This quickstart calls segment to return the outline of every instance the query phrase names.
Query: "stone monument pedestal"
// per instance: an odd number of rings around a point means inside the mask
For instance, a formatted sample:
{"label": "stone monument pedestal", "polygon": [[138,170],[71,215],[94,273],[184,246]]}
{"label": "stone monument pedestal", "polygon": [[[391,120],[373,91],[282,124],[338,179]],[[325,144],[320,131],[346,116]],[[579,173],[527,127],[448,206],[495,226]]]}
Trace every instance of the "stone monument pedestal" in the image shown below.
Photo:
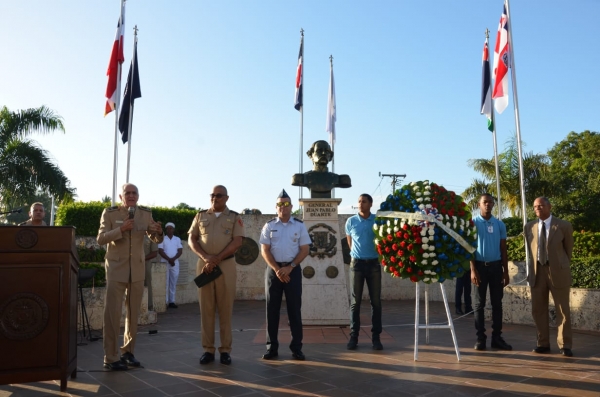
{"label": "stone monument pedestal", "polygon": [[304,325],[349,325],[349,299],[342,253],[341,238],[338,221],[338,207],[342,200],[333,198],[312,198],[310,199],[300,199],[300,203],[303,207],[303,221],[313,242],[309,254],[302,264],[303,283],[302,306],[302,320]]}

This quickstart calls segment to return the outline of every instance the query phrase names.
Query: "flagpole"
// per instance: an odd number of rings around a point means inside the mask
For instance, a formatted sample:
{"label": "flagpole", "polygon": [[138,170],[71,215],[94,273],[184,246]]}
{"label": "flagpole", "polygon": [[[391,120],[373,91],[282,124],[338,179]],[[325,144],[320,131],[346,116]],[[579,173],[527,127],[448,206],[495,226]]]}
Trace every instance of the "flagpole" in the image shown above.
{"label": "flagpole", "polygon": [[[332,90],[331,84],[333,84],[332,78],[333,74],[333,58],[332,53],[329,58],[330,62],[330,89],[328,101],[328,119],[330,124],[331,131],[330,132],[330,137],[332,152],[335,154],[334,146],[335,144],[335,122],[329,119],[331,117],[329,114],[330,111],[329,106],[329,101],[332,101],[331,94],[332,96],[331,88]],[[332,159],[332,172],[335,173],[335,155]],[[331,192],[332,192],[332,198],[335,198],[335,188],[333,188]]]}
{"label": "flagpole", "polygon": [[[491,119],[492,125],[493,145],[494,151],[495,169],[496,177],[497,199],[497,203],[498,219],[502,219],[502,205],[501,201],[500,180],[499,163],[497,145],[496,123],[495,116],[495,112],[493,104],[493,99],[490,94],[491,106]],[[489,29],[486,28],[485,34],[486,40],[486,46],[488,49],[488,55],[489,53],[489,47],[488,43],[489,39]],[[488,69],[491,69],[491,68],[488,61]],[[489,86],[488,89],[492,89]],[[490,71],[491,76],[491,70]]]}
{"label": "flagpole", "polygon": [[[113,159],[113,177],[112,196],[111,205],[114,206],[116,202],[117,186],[118,153],[118,138],[119,134],[118,127],[119,122],[118,121],[119,118],[118,111],[120,103],[121,76],[122,66],[120,62],[118,62],[117,84],[116,91],[115,114],[114,143],[114,147],[113,150],[114,154]],[[120,22],[123,23],[124,17],[124,7],[126,0],[121,0]],[[124,43],[124,37],[123,40]]]}
{"label": "flagpole", "polygon": [[[131,99],[129,105],[128,136],[128,148],[127,163],[126,182],[129,183],[130,167],[131,148],[132,136],[132,129],[133,107],[133,102]],[[133,76],[135,69],[135,65],[137,62],[136,55],[137,39],[137,35],[138,29],[136,24],[133,29],[134,31],[134,42],[132,60],[132,82],[133,80]],[[133,83],[129,89],[132,90]]]}
{"label": "flagpole", "polygon": [[[512,70],[512,84],[514,104],[515,119],[519,166],[519,174],[521,194],[522,216],[524,227],[527,222],[526,204],[526,200],[524,182],[524,174],[523,161],[522,146],[520,128],[520,122],[518,102],[518,97],[516,79],[517,79],[516,74],[515,51],[513,43],[512,30],[512,21],[510,13],[510,9],[509,0],[505,0],[507,10],[508,28],[508,40],[510,52],[509,62]],[[526,249],[526,262],[529,263],[529,255]],[[528,267],[526,267],[527,271],[528,274]]]}
{"label": "flagpole", "polygon": [[[304,83],[303,85],[304,77],[305,63],[303,42],[304,40],[304,30],[301,28],[300,32],[301,34],[302,61],[301,81],[302,93],[302,102],[300,108],[300,135],[299,158],[299,173],[302,174],[303,172],[303,117],[304,99],[303,101],[304,95]],[[299,186],[299,196],[300,200],[303,197],[302,192],[302,186]]]}

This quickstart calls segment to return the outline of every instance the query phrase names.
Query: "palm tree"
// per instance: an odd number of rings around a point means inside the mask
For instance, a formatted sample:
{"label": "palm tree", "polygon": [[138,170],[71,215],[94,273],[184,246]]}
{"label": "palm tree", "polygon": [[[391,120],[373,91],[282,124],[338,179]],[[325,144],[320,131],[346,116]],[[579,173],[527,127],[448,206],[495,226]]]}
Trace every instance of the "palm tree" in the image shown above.
{"label": "palm tree", "polygon": [[75,189],[70,186],[70,181],[53,161],[49,152],[40,147],[36,142],[27,138],[31,134],[35,132],[45,134],[56,131],[65,132],[62,118],[51,110],[44,106],[25,110],[11,111],[5,106],[0,109],[0,204],[6,208],[13,208],[17,203],[26,201],[40,190],[54,196],[59,202],[72,200],[75,195]]}
{"label": "palm tree", "polygon": [[[521,216],[521,192],[519,175],[518,152],[516,137],[512,137],[506,142],[504,151],[498,155],[500,179],[500,196],[503,208],[507,210],[511,216]],[[547,155],[530,153],[523,153],[524,183],[527,203],[533,203],[535,198],[544,195],[549,195],[551,188],[545,177],[549,169],[549,161]],[[467,164],[482,175],[484,179],[475,179],[471,185],[463,192],[463,196],[473,210],[478,208],[478,200],[481,194],[487,192],[498,198],[494,158],[490,159],[470,159]]]}

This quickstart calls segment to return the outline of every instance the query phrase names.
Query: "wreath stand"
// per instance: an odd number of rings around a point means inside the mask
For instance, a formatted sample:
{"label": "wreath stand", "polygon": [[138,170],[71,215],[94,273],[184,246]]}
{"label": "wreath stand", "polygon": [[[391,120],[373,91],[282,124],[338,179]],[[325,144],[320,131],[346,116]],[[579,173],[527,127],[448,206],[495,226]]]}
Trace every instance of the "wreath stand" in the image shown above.
{"label": "wreath stand", "polygon": [[427,284],[424,291],[425,295],[425,325],[421,325],[419,322],[419,303],[420,281],[416,283],[415,306],[415,332],[414,355],[414,361],[418,361],[418,353],[419,331],[421,329],[426,329],[426,344],[429,344],[429,329],[450,329],[455,349],[457,360],[460,361],[460,353],[458,347],[455,331],[451,315],[445,290],[442,284],[440,282],[440,286],[444,304],[448,320],[448,324],[433,325],[429,323],[429,304],[428,293],[429,285]]}

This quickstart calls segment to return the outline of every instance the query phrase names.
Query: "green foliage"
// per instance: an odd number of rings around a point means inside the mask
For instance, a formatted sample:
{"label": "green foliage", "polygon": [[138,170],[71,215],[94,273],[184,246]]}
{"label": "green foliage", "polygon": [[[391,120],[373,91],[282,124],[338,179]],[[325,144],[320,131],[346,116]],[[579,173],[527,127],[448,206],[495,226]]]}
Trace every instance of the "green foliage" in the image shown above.
{"label": "green foliage", "polygon": [[174,209],[181,209],[196,210],[195,207],[193,207],[187,204],[188,203],[181,202],[183,203],[179,203],[177,206],[171,207]]}
{"label": "green foliage", "polygon": [[161,207],[153,207],[152,212],[154,220],[162,223],[164,229],[165,224],[172,221],[175,225],[175,235],[179,236],[183,240],[187,239],[187,233],[190,228],[194,218],[198,211],[187,209],[180,209]]}
{"label": "green foliage", "polygon": [[579,288],[589,288],[600,289],[600,257],[596,256],[596,257],[573,259],[571,262],[571,269],[573,281],[572,283],[572,287]]}
{"label": "green foliage", "polygon": [[580,133],[571,132],[565,139],[555,145],[548,153],[551,163],[551,172],[548,177],[551,184],[556,187],[556,194],[548,197],[552,204],[552,210],[553,214],[572,223],[575,230],[600,231],[600,134],[596,132],[585,131]]}
{"label": "green foliage", "polygon": [[600,232],[574,232],[573,236],[574,240],[573,258],[579,258],[600,257]]}
{"label": "green foliage", "polygon": [[[600,233],[580,232],[573,232],[574,246],[572,255],[573,261],[587,259],[595,257],[600,259]],[[520,235],[507,238],[507,250],[508,260],[515,261],[525,261],[525,252],[524,239],[522,233]]]}
{"label": "green foliage", "polygon": [[86,247],[81,245],[77,247],[77,251],[79,256],[79,262],[104,262],[104,258],[106,253],[106,251],[103,247],[96,249],[93,247]]}
{"label": "green foliage", "polygon": [[522,234],[523,228],[523,222],[522,218],[518,217],[510,217],[506,218],[503,218],[502,221],[505,224],[507,233],[507,237],[513,237]]}
{"label": "green foliage", "polygon": [[525,261],[525,250],[524,239],[521,232],[521,235],[513,237],[507,237],[507,256],[509,261]]}
{"label": "green foliage", "polygon": [[[76,226],[76,235],[93,237],[97,236],[100,223],[101,216],[104,209],[110,207],[110,203],[95,201],[91,202],[76,202],[59,206],[56,215],[55,224],[61,226]],[[197,211],[188,209],[177,209],[161,207],[152,208],[153,219],[162,223],[163,227],[168,222],[173,222],[176,226],[175,234],[182,238],[187,238],[187,232],[190,228]]]}
{"label": "green foliage", "polygon": [[0,110],[0,207],[7,209],[13,209],[21,203],[26,202],[40,190],[49,193],[59,201],[67,202],[72,200],[75,194],[75,189],[71,187],[69,180],[56,164],[50,153],[34,141],[27,137],[33,133],[40,133],[44,134],[56,131],[65,132],[62,118],[51,110],[43,106],[39,108],[13,111],[4,106]]}
{"label": "green foliage", "polygon": [[106,287],[106,280],[105,267],[103,263],[94,263],[80,262],[80,269],[98,269],[94,277],[94,278],[82,284],[82,288],[101,287]]}
{"label": "green foliage", "polygon": [[56,213],[55,222],[56,226],[72,226],[76,227],[76,234],[82,236],[97,236],[100,223],[101,216],[104,209],[110,207],[110,202],[106,203],[97,201],[93,201],[89,202],[76,202],[60,205]]}

